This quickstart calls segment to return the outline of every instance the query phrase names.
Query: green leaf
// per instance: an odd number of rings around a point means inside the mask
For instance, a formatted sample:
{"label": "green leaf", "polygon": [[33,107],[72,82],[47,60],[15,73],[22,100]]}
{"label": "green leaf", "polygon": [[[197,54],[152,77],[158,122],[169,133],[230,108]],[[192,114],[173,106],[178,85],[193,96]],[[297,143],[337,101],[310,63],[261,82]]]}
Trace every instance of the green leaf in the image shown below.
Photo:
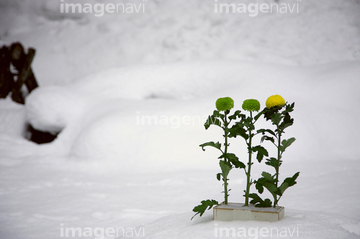
{"label": "green leaf", "polygon": [[263,178],[267,181],[272,182],[274,181],[273,177],[270,173],[266,172],[262,172],[262,174]]}
{"label": "green leaf", "polygon": [[223,178],[227,178],[227,177],[229,173],[232,168],[231,165],[228,165],[230,164],[224,161],[220,160],[219,163],[220,167],[222,171],[222,174]]}
{"label": "green leaf", "polygon": [[240,160],[234,161],[230,160],[230,161],[234,166],[236,168],[245,168],[245,164],[243,162],[239,161]]}
{"label": "green leaf", "polygon": [[256,206],[259,207],[271,207],[272,205],[272,201],[270,199],[266,198],[262,204],[263,205]]}
{"label": "green leaf", "polygon": [[265,141],[265,140],[270,141],[273,143],[275,143],[275,139],[272,137],[264,135],[261,139],[261,143]]}
{"label": "green leaf", "polygon": [[215,118],[220,116],[220,112],[216,110],[214,110],[213,113],[213,115],[211,116],[215,117]]}
{"label": "green leaf", "polygon": [[283,196],[282,195],[284,192],[289,186],[289,184],[288,183],[284,181],[280,186],[279,189],[279,196]]}
{"label": "green leaf", "polygon": [[290,117],[289,113],[286,113],[284,117],[284,119],[282,123],[281,123],[279,127],[283,130],[292,125],[293,125],[294,119]]}
{"label": "green leaf", "polygon": [[241,117],[241,112],[242,111],[238,110],[234,112],[234,114],[228,117],[230,120],[234,120],[239,117]]}
{"label": "green leaf", "polygon": [[279,188],[280,194],[278,195],[282,196],[282,195],[286,189],[290,187],[295,185],[297,183],[296,180],[300,173],[301,172],[298,172],[294,174],[293,177],[290,177],[286,178]]}
{"label": "green leaf", "polygon": [[253,130],[255,129],[253,121],[253,119],[249,116],[250,117],[243,118],[241,122],[238,123],[246,127],[247,131]]}
{"label": "green leaf", "polygon": [[287,148],[290,146],[291,146],[292,143],[295,142],[296,139],[293,137],[291,138],[286,140],[282,140],[280,148],[281,152],[284,152],[286,149]]}
{"label": "green leaf", "polygon": [[216,176],[218,181],[222,180],[221,179],[221,173],[218,173]]}
{"label": "green leaf", "polygon": [[236,156],[236,155],[232,153],[229,153],[225,154],[225,153],[219,157],[220,159],[223,158],[228,159],[230,162],[231,163],[236,167],[234,168],[245,168],[245,164],[238,160],[240,159]]}
{"label": "green leaf", "polygon": [[218,205],[219,203],[215,200],[203,200],[200,205],[196,206],[193,208],[193,212],[197,213],[190,219],[192,220],[196,215],[200,214],[200,218],[208,208],[209,211],[214,205]]}
{"label": "green leaf", "polygon": [[269,192],[274,193],[276,193],[277,189],[277,187],[275,185],[275,180],[273,176],[270,173],[266,172],[262,172],[262,176],[264,176],[258,180],[257,183],[261,183],[262,185],[263,186],[269,190]]}
{"label": "green leaf", "polygon": [[212,142],[207,142],[198,146],[202,147],[202,150],[205,151],[204,147],[209,146],[213,147],[221,151],[221,144],[218,142],[214,143],[216,142],[210,141]]}
{"label": "green leaf", "polygon": [[229,137],[233,137],[237,138],[235,137],[239,136],[243,137],[246,141],[249,137],[247,133],[247,130],[244,129],[244,125],[240,123],[236,123],[236,124],[232,126],[229,130]]}
{"label": "green leaf", "polygon": [[257,146],[256,146],[252,148],[252,152],[257,152],[257,156],[256,157],[259,163],[260,162],[262,161],[264,156],[268,156],[268,151],[263,147],[259,145]]}
{"label": "green leaf", "polygon": [[264,187],[275,197],[276,194],[278,194],[278,188],[276,187],[276,183],[274,177],[270,173],[266,172],[262,172],[262,177],[257,180],[255,186],[256,188],[259,192],[261,194],[263,193]]}
{"label": "green leaf", "polygon": [[257,181],[256,185],[255,183],[255,188],[257,189],[260,194],[262,194],[264,190],[264,188],[262,184],[262,183]]}
{"label": "green leaf", "polygon": [[224,157],[230,160],[235,160],[233,161],[238,160],[238,158],[235,154],[231,153],[226,153],[228,154],[224,154]]}
{"label": "green leaf", "polygon": [[260,116],[264,114],[264,111],[263,110],[259,112],[254,118],[255,122],[256,121],[260,118]]}
{"label": "green leaf", "polygon": [[283,106],[277,106],[270,108],[271,109],[265,108],[263,109],[264,113],[264,118],[267,120],[271,120],[275,113],[276,115],[278,112]]}
{"label": "green leaf", "polygon": [[257,207],[271,207],[272,203],[270,199],[268,199],[268,198],[264,200],[260,198],[260,196],[255,193],[251,193],[253,194],[249,194],[249,198],[251,198],[253,199],[249,202],[252,204],[256,206]]}
{"label": "green leaf", "polygon": [[242,162],[238,160],[234,161],[236,160],[230,160],[230,161],[234,166],[236,168],[241,168],[239,169],[245,168],[245,164]]}
{"label": "green leaf", "polygon": [[291,105],[287,103],[286,104],[285,111],[283,112],[288,113],[289,113],[293,111],[294,109],[295,102],[294,101]]}
{"label": "green leaf", "polygon": [[298,172],[294,174],[292,178],[294,181],[297,179],[300,173],[301,172]]}
{"label": "green leaf", "polygon": [[278,189],[275,184],[270,182],[265,182],[263,186],[272,194],[274,195],[279,193],[277,193],[278,191]]}
{"label": "green leaf", "polygon": [[264,135],[266,132],[271,134],[272,135],[276,137],[276,134],[270,129],[261,129],[257,130],[258,133],[262,133]]}
{"label": "green leaf", "polygon": [[214,114],[208,117],[207,121],[205,122],[204,126],[206,130],[212,125],[215,125],[221,127],[221,121],[217,118],[219,117],[219,113],[215,111],[214,110]]}
{"label": "green leaf", "polygon": [[279,125],[281,120],[282,120],[283,117],[284,116],[279,113],[275,113],[275,114],[271,116],[271,120],[274,125]]}
{"label": "green leaf", "polygon": [[[278,160],[276,158],[272,157],[270,159],[266,159],[266,160],[265,164],[273,167],[276,168],[278,164]],[[280,160],[280,164],[281,166],[281,162]]]}
{"label": "green leaf", "polygon": [[290,106],[287,102],[286,105],[286,106],[282,113],[283,117],[283,122],[279,125],[279,129],[280,127],[281,131],[283,131],[288,127],[292,125],[293,125],[294,121],[293,117],[292,119],[289,113],[293,111],[295,103],[292,103]]}
{"label": "green leaf", "polygon": [[[219,116],[218,116],[224,123],[225,118],[225,114],[219,113]],[[224,112],[227,114],[230,112],[228,110]]]}

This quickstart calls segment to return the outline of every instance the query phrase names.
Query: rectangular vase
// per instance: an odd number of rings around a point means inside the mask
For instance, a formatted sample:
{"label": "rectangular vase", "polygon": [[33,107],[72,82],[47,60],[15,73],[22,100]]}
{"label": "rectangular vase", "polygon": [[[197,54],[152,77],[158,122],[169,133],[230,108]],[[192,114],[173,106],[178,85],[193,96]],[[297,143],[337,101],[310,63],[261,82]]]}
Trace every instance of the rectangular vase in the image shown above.
{"label": "rectangular vase", "polygon": [[221,204],[213,208],[213,216],[214,220],[223,221],[246,221],[250,220],[259,221],[264,221],[273,222],[280,221],[284,216],[284,207],[278,206],[274,208],[272,207],[263,208],[255,207],[254,205],[250,205],[245,207],[243,203],[228,203],[227,205]]}

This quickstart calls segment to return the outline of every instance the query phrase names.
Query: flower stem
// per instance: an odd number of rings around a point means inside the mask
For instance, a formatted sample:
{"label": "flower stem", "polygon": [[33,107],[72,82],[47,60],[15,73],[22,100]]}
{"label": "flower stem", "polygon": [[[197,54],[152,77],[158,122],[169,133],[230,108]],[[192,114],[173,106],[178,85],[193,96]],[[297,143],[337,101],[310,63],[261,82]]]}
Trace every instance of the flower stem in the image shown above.
{"label": "flower stem", "polygon": [[[227,113],[225,110],[224,125],[224,136],[225,140],[224,147],[224,152],[225,156],[227,154],[228,142],[228,125],[229,123],[227,121]],[[223,175],[224,187],[225,199],[224,204],[227,205],[228,203],[228,180],[227,175]],[[227,157],[224,157],[225,162],[229,163]]]}
{"label": "flower stem", "polygon": [[[224,123],[224,135],[225,141],[224,145],[225,149],[224,148],[224,153],[227,154],[228,142],[228,127],[227,116],[227,112],[225,112]],[[226,157],[225,156],[225,161],[228,162]]]}
{"label": "flower stem", "polygon": [[[244,206],[248,206],[249,202],[250,187],[250,183],[251,177],[250,179],[251,174],[252,158],[252,131],[253,130],[249,129],[249,137],[248,150],[249,156],[248,165],[248,169],[246,173],[247,177],[247,182],[245,194],[245,202]],[[250,116],[252,120],[252,113],[250,110]]]}
{"label": "flower stem", "polygon": [[224,204],[227,205],[228,203],[228,191],[227,187],[228,185],[227,181],[228,181],[227,177],[224,177],[223,179],[224,183],[224,187],[225,199]]}
{"label": "flower stem", "polygon": [[[278,137],[278,143],[277,147],[278,151],[277,159],[276,172],[276,179],[275,177],[276,188],[278,188],[279,175],[279,171],[281,155],[280,149],[281,141],[281,132],[279,128],[279,125],[277,125]],[[275,193],[274,198],[274,203],[273,207],[275,208],[277,205],[279,200],[277,195]]]}

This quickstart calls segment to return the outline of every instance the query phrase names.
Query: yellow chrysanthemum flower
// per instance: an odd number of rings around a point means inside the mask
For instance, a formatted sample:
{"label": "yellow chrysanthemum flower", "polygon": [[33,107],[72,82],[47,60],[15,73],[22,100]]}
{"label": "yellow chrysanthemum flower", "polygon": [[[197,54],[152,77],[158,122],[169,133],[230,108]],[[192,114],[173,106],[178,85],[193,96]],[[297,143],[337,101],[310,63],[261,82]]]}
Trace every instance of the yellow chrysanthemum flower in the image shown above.
{"label": "yellow chrysanthemum flower", "polygon": [[282,106],[286,104],[285,100],[282,96],[278,95],[272,95],[274,96],[270,96],[266,101],[266,107],[269,109],[276,106]]}
{"label": "yellow chrysanthemum flower", "polygon": [[232,109],[234,107],[234,103],[233,99],[232,99],[229,97],[225,97],[223,98],[219,98],[216,102],[216,107],[218,111],[224,111]]}
{"label": "yellow chrysanthemum flower", "polygon": [[248,99],[244,101],[242,105],[242,108],[247,111],[252,112],[261,110],[260,109],[260,102],[258,100],[254,99]]}

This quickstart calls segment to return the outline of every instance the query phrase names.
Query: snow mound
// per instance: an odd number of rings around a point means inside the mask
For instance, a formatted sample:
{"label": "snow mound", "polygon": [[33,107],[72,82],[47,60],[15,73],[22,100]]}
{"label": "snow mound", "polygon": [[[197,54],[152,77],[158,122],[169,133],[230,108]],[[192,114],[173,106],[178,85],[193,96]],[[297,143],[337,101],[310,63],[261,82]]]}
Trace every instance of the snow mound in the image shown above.
{"label": "snow mound", "polygon": [[359,238],[360,234],[355,233],[345,228],[350,228],[358,224],[358,222],[339,215],[322,212],[307,211],[286,209],[286,214],[284,219],[275,223],[266,222],[248,221],[221,222],[212,220],[211,212],[207,212],[203,218],[196,218],[192,221],[190,221],[192,214],[188,213],[168,216],[137,228],[138,232],[143,234],[145,238],[153,238],[160,239],[177,238],[181,239],[192,238],[247,238],[251,239],[264,238],[289,238],[324,239],[346,238],[348,239]]}
{"label": "snow mound", "polygon": [[52,133],[54,134],[59,132],[73,120],[78,118],[84,108],[83,98],[76,93],[71,90],[73,89],[57,86],[48,86],[50,87],[38,88],[33,91],[26,99],[26,105],[27,119],[33,127],[43,131]]}
{"label": "snow mound", "polygon": [[[199,152],[198,144],[208,142],[212,131],[205,135],[203,127],[206,117],[214,108],[214,102],[218,97],[229,96],[233,97],[238,108],[244,98],[256,98],[263,103],[269,95],[282,94],[286,100],[296,102],[296,109],[294,115],[296,122],[290,134],[298,138],[292,157],[304,157],[303,149],[306,148],[312,156],[321,158],[341,156],[350,159],[356,157],[355,151],[359,143],[360,128],[356,120],[360,113],[356,110],[359,100],[358,94],[360,67],[358,62],[332,64],[314,67],[293,67],[233,61],[203,61],[201,62],[177,63],[157,66],[153,65],[113,69],[84,78],[64,86],[41,87],[30,95],[25,103],[29,121],[34,127],[46,131],[62,130],[55,141],[47,146],[64,155],[70,155],[76,158],[93,159],[111,159],[123,160],[131,157],[134,161],[165,162],[170,157],[170,163],[189,161],[194,157],[205,158]],[[181,153],[174,154],[181,146]],[[344,141],[344,137],[352,140]]]}

